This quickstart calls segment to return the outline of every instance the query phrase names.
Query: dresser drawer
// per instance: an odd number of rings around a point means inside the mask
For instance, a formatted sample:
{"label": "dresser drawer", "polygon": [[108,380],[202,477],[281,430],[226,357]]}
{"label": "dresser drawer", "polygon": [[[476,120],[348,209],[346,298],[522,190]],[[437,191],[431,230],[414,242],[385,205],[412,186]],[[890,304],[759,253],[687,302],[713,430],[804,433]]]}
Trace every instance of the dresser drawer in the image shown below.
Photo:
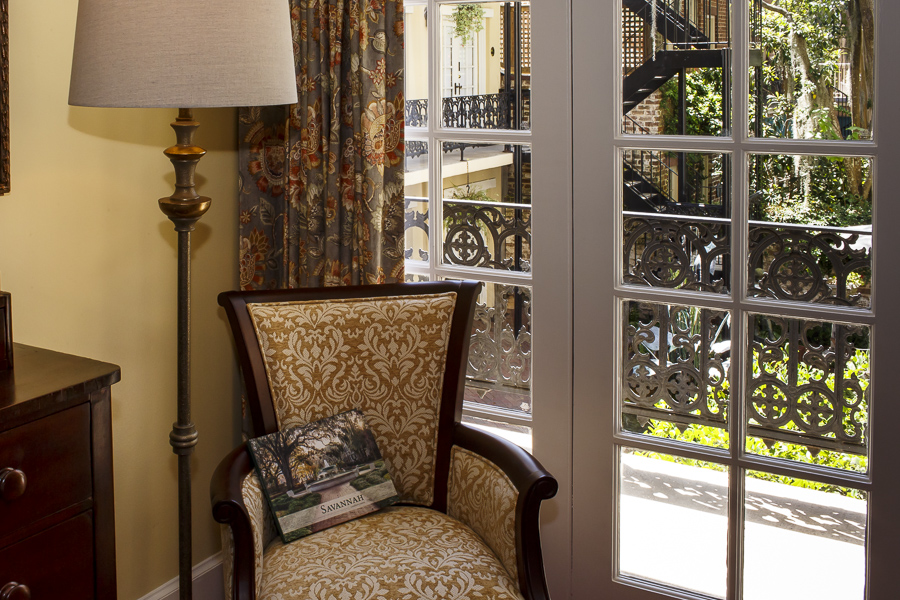
{"label": "dresser drawer", "polygon": [[7,584],[13,582],[29,587],[31,600],[91,600],[94,596],[93,550],[91,513],[88,511],[0,551],[0,589]]}
{"label": "dresser drawer", "polygon": [[20,528],[75,504],[90,499],[92,492],[90,433],[90,405],[85,403],[15,428],[0,434],[0,470],[10,468],[23,472],[26,479],[25,492],[13,499],[0,499],[0,538]]}

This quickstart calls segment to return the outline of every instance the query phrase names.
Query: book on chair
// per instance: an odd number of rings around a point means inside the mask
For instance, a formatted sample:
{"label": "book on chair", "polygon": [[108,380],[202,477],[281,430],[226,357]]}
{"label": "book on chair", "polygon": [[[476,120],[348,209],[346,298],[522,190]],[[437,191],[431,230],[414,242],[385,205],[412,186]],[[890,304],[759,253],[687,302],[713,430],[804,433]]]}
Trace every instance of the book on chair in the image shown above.
{"label": "book on chair", "polygon": [[284,429],[274,433],[249,440],[248,447],[265,495],[275,519],[282,540],[287,543],[316,532],[365,515],[397,502],[399,498],[373,434],[367,425],[361,411],[354,409],[308,424]]}

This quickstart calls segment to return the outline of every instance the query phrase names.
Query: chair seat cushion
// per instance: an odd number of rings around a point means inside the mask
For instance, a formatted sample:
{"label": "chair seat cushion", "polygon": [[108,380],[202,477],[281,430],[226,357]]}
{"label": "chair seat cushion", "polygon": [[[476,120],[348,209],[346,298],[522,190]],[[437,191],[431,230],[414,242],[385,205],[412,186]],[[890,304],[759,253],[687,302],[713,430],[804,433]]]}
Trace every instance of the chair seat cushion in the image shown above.
{"label": "chair seat cushion", "polygon": [[418,507],[395,506],[314,534],[287,545],[276,539],[265,549],[260,600],[379,600],[522,599],[516,585],[495,555],[473,531],[460,522],[440,512]]}

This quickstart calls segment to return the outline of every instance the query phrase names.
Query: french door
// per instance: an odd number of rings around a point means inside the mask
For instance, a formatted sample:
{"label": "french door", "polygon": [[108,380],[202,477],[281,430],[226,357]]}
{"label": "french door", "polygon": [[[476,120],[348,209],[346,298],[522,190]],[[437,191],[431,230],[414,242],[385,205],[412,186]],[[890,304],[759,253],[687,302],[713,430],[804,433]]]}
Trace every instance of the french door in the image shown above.
{"label": "french door", "polygon": [[900,238],[892,230],[900,220],[900,205],[893,197],[900,184],[900,126],[891,113],[898,88],[894,64],[900,41],[889,24],[900,22],[900,4],[883,0],[778,0],[571,0],[573,220],[572,598],[876,599],[893,597],[893,556],[900,525],[896,511],[900,457],[893,423],[900,423],[895,377],[900,356],[900,279],[893,272],[900,257]]}

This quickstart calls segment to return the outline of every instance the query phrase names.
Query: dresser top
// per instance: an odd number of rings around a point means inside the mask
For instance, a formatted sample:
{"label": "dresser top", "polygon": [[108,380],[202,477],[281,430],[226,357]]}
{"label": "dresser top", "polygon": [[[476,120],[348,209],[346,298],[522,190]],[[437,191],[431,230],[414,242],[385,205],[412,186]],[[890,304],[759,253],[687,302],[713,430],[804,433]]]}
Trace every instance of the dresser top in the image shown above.
{"label": "dresser top", "polygon": [[120,380],[120,371],[117,365],[59,352],[14,343],[14,369],[0,372],[0,430],[24,416],[39,413],[55,412],[79,401],[79,397],[108,387]]}

